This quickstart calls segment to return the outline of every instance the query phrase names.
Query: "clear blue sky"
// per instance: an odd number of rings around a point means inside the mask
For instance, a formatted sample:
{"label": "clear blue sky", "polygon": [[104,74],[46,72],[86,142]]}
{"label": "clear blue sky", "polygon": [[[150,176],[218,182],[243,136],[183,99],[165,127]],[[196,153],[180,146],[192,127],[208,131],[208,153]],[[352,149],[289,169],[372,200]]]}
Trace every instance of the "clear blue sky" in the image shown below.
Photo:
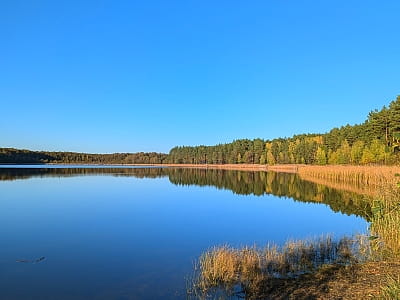
{"label": "clear blue sky", "polygon": [[383,107],[400,94],[400,1],[233,1],[172,1],[34,1],[4,1],[0,2],[0,147],[91,152],[109,152],[168,151],[172,146],[225,143],[240,138],[273,138],[302,133],[325,132],[333,127],[362,122],[370,110]]}

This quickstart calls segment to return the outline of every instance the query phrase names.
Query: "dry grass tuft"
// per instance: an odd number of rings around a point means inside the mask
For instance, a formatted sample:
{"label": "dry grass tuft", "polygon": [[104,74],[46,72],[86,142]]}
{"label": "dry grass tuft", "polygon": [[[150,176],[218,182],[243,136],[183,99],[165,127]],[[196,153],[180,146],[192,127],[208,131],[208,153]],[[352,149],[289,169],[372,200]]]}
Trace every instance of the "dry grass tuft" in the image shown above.
{"label": "dry grass tuft", "polygon": [[[206,252],[200,257],[192,287],[188,293],[196,295],[200,298],[204,298],[211,293],[218,291],[224,291],[226,295],[242,294],[249,298],[255,297],[262,293],[264,285],[272,278],[289,278],[313,271],[325,264],[335,263],[345,265],[365,260],[367,258],[359,251],[361,244],[366,245],[365,237],[359,236],[351,239],[346,237],[335,242],[329,235],[318,239],[308,240],[288,241],[282,248],[275,245],[269,245],[263,249],[246,247],[241,249],[237,249],[226,246],[214,248]],[[369,253],[367,250],[362,253]]]}
{"label": "dry grass tuft", "polygon": [[227,246],[221,246],[223,247],[216,248],[204,253],[200,258],[199,263],[199,267],[201,271],[202,280],[199,283],[199,287],[204,290],[210,287],[216,287],[222,284],[226,285],[229,288],[233,287],[236,283],[238,279],[238,275],[239,271],[240,263],[239,257],[237,251]]}

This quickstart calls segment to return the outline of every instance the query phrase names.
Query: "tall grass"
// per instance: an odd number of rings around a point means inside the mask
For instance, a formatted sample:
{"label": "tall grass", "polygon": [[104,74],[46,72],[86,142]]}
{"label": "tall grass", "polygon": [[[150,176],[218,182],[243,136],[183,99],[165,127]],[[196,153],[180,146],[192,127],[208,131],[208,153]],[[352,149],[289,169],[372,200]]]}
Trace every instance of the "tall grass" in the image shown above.
{"label": "tall grass", "polygon": [[361,236],[350,238],[345,237],[337,241],[328,236],[316,239],[306,240],[289,241],[283,246],[269,245],[263,249],[252,247],[246,247],[239,249],[232,248],[228,246],[216,247],[204,253],[200,258],[196,267],[196,273],[190,293],[196,295],[200,298],[206,298],[210,293],[215,294],[216,291],[223,291],[228,295],[243,294],[248,298],[256,297],[262,293],[264,285],[272,278],[281,278],[294,277],[304,273],[311,272],[324,264],[330,263],[349,264],[361,261],[365,261],[369,253],[369,245],[365,237]]}
{"label": "tall grass", "polygon": [[[400,167],[332,166],[321,167],[315,166],[307,166],[299,168],[299,175],[304,179],[320,180],[336,184],[373,187],[376,193],[371,203],[370,230],[370,236],[358,236],[350,239],[345,237],[336,242],[330,236],[312,240],[289,241],[283,246],[269,245],[263,249],[248,247],[237,249],[226,246],[213,248],[202,255],[197,264],[194,280],[189,292],[199,298],[206,298],[217,291],[230,295],[239,295],[249,299],[256,298],[262,294],[268,282],[275,278],[295,277],[301,274],[313,271],[325,264],[329,263],[342,264],[346,265],[370,260],[397,261],[400,257],[400,188],[397,183],[400,179],[395,177],[395,173],[400,173]],[[382,288],[379,299],[400,299],[400,278],[388,277],[388,284]]]}
{"label": "tall grass", "polygon": [[348,190],[361,189],[377,192],[382,187],[389,185],[394,185],[396,181],[395,173],[400,173],[400,166],[349,166],[343,165],[321,166],[312,166],[308,165],[299,167],[298,173],[302,179],[313,181],[320,180],[316,183],[326,184],[342,184],[340,188]]}
{"label": "tall grass", "polygon": [[400,178],[395,176],[400,172],[400,167],[396,166],[304,166],[298,169],[300,176],[304,179],[328,185],[334,185],[338,188],[357,190],[362,191],[367,194],[374,195],[371,205],[372,215],[369,217],[371,238],[376,254],[385,256],[400,257],[400,190],[397,184]]}
{"label": "tall grass", "polygon": [[400,189],[394,186],[389,186],[382,190],[382,191],[373,203],[370,230],[372,236],[376,244],[379,244],[384,256],[393,257],[400,257]]}

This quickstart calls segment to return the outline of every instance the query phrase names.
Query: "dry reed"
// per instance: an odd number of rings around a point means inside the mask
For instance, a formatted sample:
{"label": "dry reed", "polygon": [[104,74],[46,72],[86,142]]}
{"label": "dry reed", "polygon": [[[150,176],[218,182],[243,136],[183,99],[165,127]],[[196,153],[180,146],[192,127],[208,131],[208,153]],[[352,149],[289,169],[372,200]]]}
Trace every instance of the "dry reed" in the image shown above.
{"label": "dry reed", "polygon": [[308,165],[299,167],[298,173],[302,179],[311,181],[320,180],[320,183],[334,183],[338,184],[340,183],[346,185],[354,190],[354,188],[364,188],[367,190],[372,190],[376,191],[383,186],[394,185],[397,181],[395,175],[396,173],[400,173],[400,166],[351,166],[343,165],[321,166],[312,166]]}
{"label": "dry reed", "polygon": [[372,214],[369,219],[370,223],[370,231],[372,236],[375,255],[400,257],[400,190],[397,185],[400,178],[395,175],[400,173],[400,166],[302,166],[298,171],[301,178],[322,184],[332,186],[343,189],[355,191],[370,195],[374,195],[371,205]]}
{"label": "dry reed", "polygon": [[[360,236],[352,239],[344,238],[338,241],[334,241],[329,237],[322,238],[311,241],[289,241],[282,248],[275,245],[268,246],[264,249],[250,248],[236,249],[225,246],[212,249],[204,254],[200,259],[191,291],[201,298],[216,290],[223,291],[231,295],[242,295],[250,299],[256,297],[261,294],[266,282],[276,277],[291,277],[313,271],[323,265],[328,263],[351,264],[372,259],[386,260],[400,258],[400,189],[395,185],[400,179],[395,177],[395,173],[400,173],[400,167],[376,166],[303,166],[298,169],[299,176],[303,179],[330,185],[343,186],[364,191],[372,191],[375,196],[372,202],[372,214],[370,218],[370,237]],[[390,280],[388,285],[382,288],[380,299],[399,299],[400,289],[400,278]]]}
{"label": "dry reed", "polygon": [[263,286],[269,279],[295,277],[301,274],[313,271],[323,265],[331,263],[348,264],[361,261],[365,261],[369,252],[365,237],[359,236],[352,239],[345,237],[336,242],[329,236],[318,238],[318,239],[308,240],[288,241],[284,246],[270,245],[262,249],[248,247],[237,249],[227,246],[217,247],[205,252],[200,258],[197,264],[195,277],[190,293],[196,295],[200,298],[206,298],[211,293],[218,291],[224,291],[227,295],[242,294],[250,298],[262,292]]}
{"label": "dry reed", "polygon": [[375,243],[380,246],[384,252],[383,254],[390,257],[400,257],[400,189],[392,186],[382,189],[379,197],[373,202],[370,230],[372,236],[376,238]]}

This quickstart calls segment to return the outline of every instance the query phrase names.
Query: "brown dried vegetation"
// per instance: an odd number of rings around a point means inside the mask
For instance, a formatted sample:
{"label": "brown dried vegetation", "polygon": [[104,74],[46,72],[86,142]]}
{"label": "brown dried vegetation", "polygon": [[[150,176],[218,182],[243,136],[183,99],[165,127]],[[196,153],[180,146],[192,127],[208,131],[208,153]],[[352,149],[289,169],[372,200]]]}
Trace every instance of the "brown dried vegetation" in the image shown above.
{"label": "brown dried vegetation", "polygon": [[400,299],[400,262],[400,192],[399,185],[400,177],[395,177],[395,173],[400,173],[400,167],[346,166],[301,166],[297,171],[303,179],[330,185],[338,185],[360,190],[365,194],[373,195],[371,215],[369,216],[370,224],[370,235],[352,239],[344,238],[334,243],[330,237],[322,238],[316,241],[289,241],[281,248],[275,245],[261,249],[251,248],[235,249],[225,246],[209,250],[200,258],[193,283],[189,295],[196,298],[207,299],[212,295],[222,299],[233,296],[237,298],[256,299]]}

